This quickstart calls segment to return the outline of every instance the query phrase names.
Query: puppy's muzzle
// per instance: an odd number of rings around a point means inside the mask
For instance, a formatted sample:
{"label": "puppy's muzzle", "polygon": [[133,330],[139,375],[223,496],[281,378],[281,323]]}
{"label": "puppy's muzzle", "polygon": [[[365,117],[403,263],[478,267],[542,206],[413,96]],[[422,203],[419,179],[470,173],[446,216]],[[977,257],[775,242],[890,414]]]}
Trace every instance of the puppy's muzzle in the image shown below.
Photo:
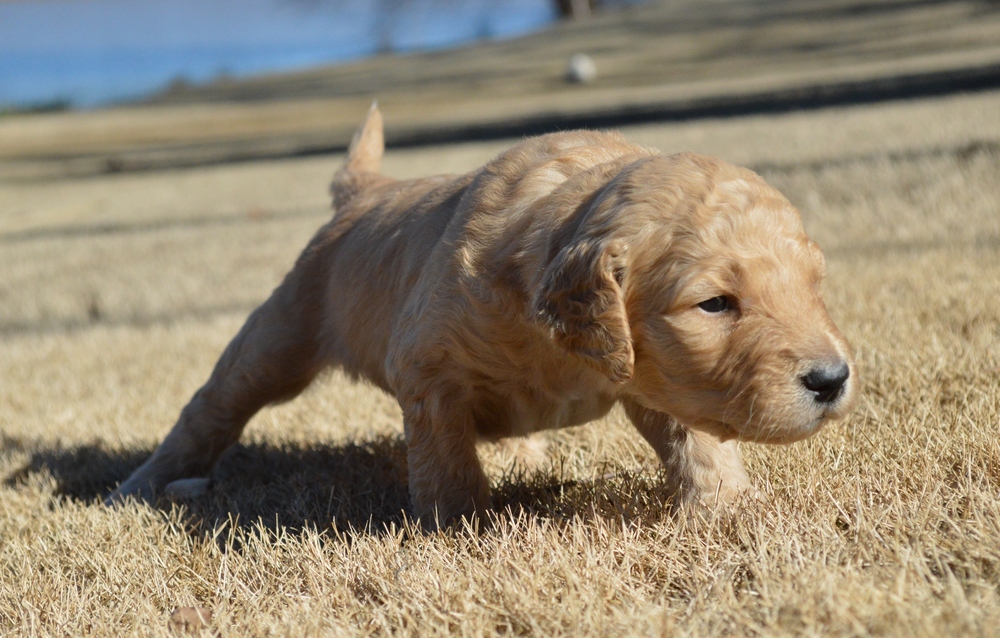
{"label": "puppy's muzzle", "polygon": [[800,378],[802,384],[809,391],[816,402],[822,404],[830,404],[836,401],[843,393],[845,385],[850,375],[850,368],[844,360],[838,360],[817,366]]}

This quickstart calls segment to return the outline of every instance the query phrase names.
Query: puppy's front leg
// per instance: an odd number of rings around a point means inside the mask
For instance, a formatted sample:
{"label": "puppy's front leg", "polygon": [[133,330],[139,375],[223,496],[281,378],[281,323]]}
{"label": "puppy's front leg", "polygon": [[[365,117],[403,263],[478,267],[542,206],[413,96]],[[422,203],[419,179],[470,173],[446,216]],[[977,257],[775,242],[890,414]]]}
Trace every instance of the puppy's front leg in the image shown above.
{"label": "puppy's front leg", "polygon": [[488,481],[484,473],[475,449],[476,435],[474,417],[470,407],[446,395],[435,395],[416,400],[400,399],[404,414],[404,427],[408,453],[409,489],[414,510],[425,529],[434,530],[454,522],[463,517],[470,519],[476,514],[481,520],[490,506],[490,493]]}
{"label": "puppy's front leg", "polygon": [[645,408],[631,401],[623,401],[627,415],[645,439],[651,444],[663,463],[670,479],[675,495],[675,502],[682,507],[701,504],[708,507],[734,502],[740,493],[750,489],[751,485],[739,454],[736,440],[722,441],[713,435],[688,429],[666,414]]}

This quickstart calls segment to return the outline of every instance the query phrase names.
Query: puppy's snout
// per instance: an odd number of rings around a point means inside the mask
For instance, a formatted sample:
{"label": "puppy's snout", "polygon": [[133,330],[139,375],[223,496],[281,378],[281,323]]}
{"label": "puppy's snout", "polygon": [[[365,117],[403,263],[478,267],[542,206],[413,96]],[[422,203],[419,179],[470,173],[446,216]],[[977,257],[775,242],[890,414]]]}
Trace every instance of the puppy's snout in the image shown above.
{"label": "puppy's snout", "polygon": [[850,375],[849,365],[841,359],[835,362],[827,363],[816,367],[807,374],[801,377],[801,382],[813,395],[815,401],[819,403],[828,404],[837,400],[842,393],[845,384]]}

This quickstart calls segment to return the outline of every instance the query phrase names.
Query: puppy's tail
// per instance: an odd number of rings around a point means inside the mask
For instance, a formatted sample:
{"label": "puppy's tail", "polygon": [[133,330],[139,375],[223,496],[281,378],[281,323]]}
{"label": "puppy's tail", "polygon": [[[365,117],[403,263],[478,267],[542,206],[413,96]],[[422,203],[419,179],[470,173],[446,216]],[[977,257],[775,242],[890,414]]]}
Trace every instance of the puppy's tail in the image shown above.
{"label": "puppy's tail", "polygon": [[383,119],[377,105],[374,101],[361,128],[355,134],[350,144],[345,164],[341,169],[336,172],[330,187],[334,208],[340,208],[356,195],[374,175],[378,175],[384,150]]}

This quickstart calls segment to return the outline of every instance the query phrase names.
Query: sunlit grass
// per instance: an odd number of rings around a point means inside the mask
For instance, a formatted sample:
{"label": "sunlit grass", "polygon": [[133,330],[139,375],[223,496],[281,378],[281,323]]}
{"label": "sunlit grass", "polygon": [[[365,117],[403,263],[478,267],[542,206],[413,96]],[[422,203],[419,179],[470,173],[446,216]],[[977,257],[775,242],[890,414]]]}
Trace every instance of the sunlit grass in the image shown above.
{"label": "sunlit grass", "polygon": [[[166,635],[174,608],[197,605],[213,611],[211,630],[223,635],[381,634],[682,635],[866,634],[935,635],[995,634],[1000,624],[1000,186],[1000,156],[993,138],[969,152],[966,138],[942,150],[935,137],[887,136],[886,144],[916,149],[908,155],[868,153],[822,161],[824,143],[851,114],[831,112],[749,120],[746,127],[778,133],[790,120],[816,131],[809,162],[760,163],[765,177],[802,207],[807,226],[828,256],[827,304],[857,352],[863,392],[854,417],[794,446],[741,448],[761,498],[704,520],[673,517],[663,506],[663,484],[652,453],[617,411],[600,423],[549,434],[549,461],[535,472],[511,464],[503,449],[482,446],[495,489],[496,518],[485,528],[424,535],[409,525],[400,412],[391,397],[332,372],[295,402],[263,411],[213,473],[214,490],[193,502],[105,509],[98,501],[153,449],[252,306],[264,298],[322,220],[324,182],[335,163],[311,160],[54,183],[59,200],[23,187],[0,186],[0,200],[22,203],[0,240],[0,635]],[[407,150],[396,167],[417,174],[443,156],[475,159],[474,148]],[[317,191],[282,205],[272,193],[294,182]],[[720,152],[754,161],[752,140],[733,138]],[[629,136],[653,143],[679,133],[643,127]],[[62,232],[96,220],[109,227],[100,232]],[[701,123],[706,140],[734,124]],[[254,212],[253,201],[270,197],[267,216]],[[70,214],[55,207],[64,200],[79,206]]]}

